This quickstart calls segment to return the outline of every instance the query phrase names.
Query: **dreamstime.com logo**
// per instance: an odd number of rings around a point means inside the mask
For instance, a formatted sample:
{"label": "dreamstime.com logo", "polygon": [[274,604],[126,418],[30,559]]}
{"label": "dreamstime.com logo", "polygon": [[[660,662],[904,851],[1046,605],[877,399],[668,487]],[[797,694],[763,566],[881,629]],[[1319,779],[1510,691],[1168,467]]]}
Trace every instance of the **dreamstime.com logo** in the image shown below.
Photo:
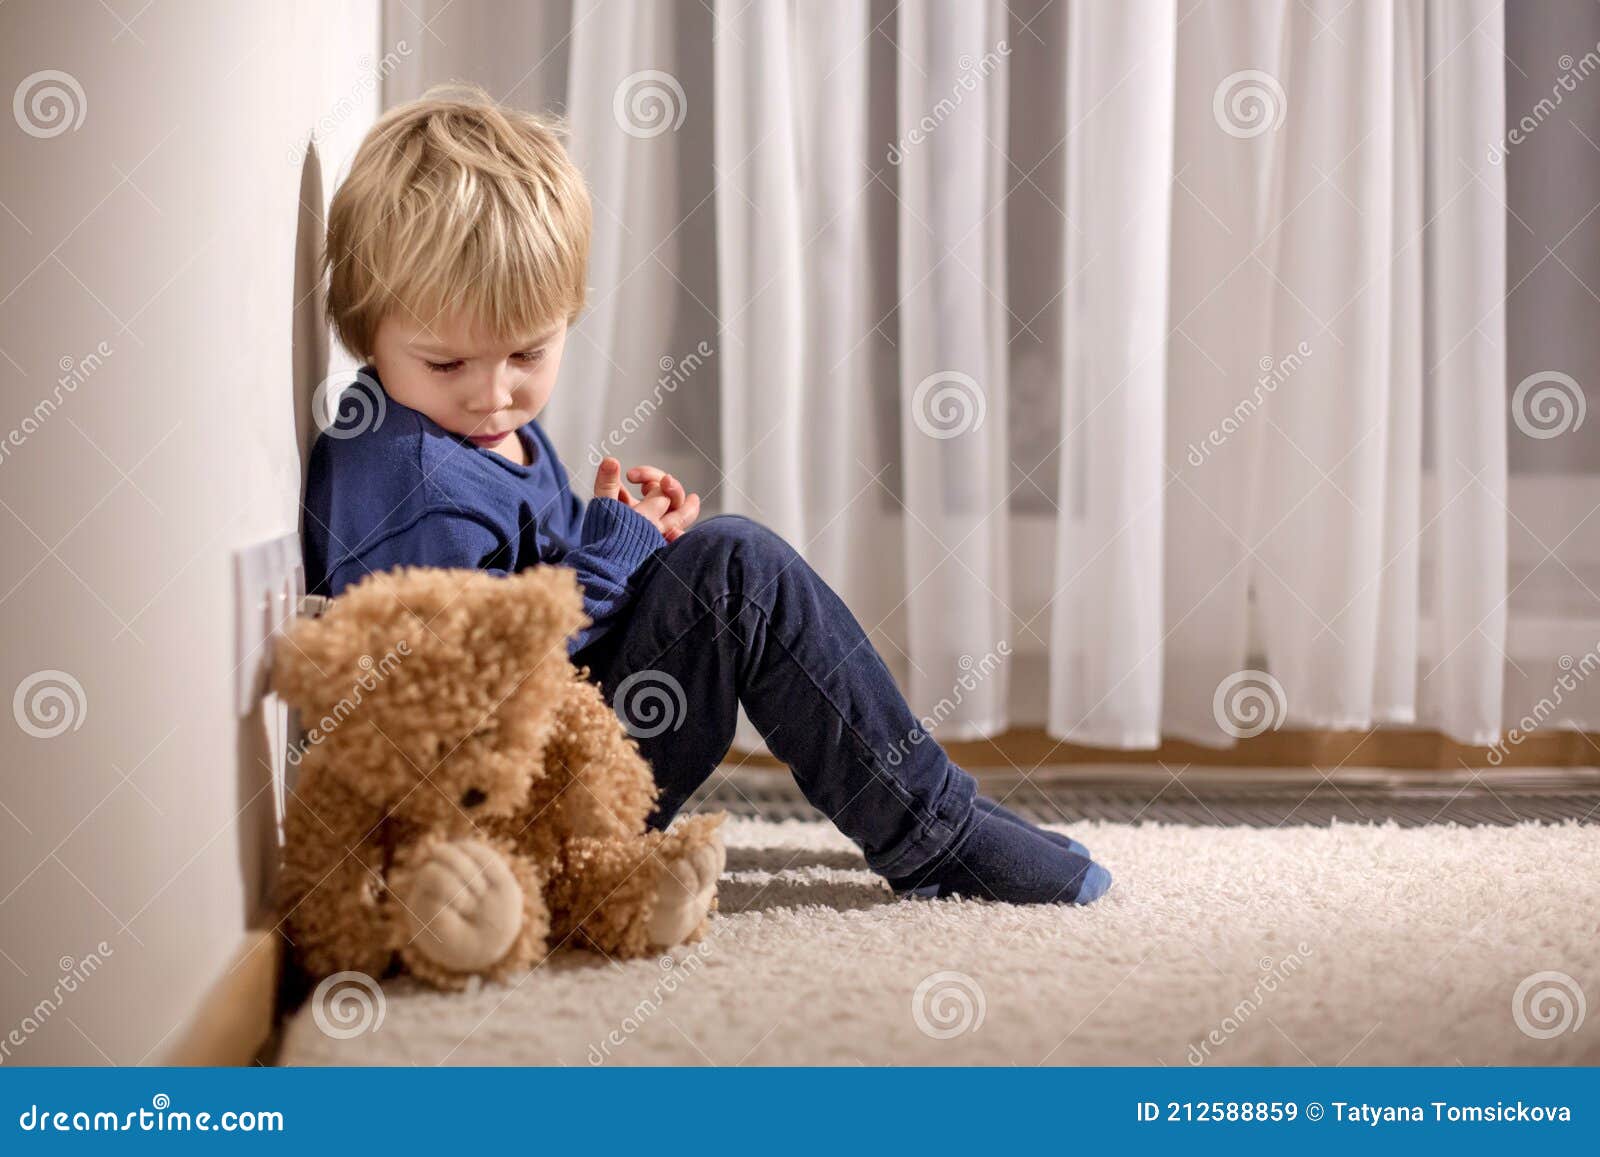
{"label": "dreamstime.com logo", "polygon": [[150,1106],[122,1113],[106,1110],[55,1110],[32,1104],[18,1116],[18,1125],[24,1132],[62,1132],[283,1132],[286,1127],[282,1111],[228,1110],[221,1112],[172,1110],[170,1095],[158,1093],[152,1097]]}
{"label": "dreamstime.com logo", "polygon": [[1271,957],[1262,957],[1258,963],[1259,976],[1250,993],[1240,1000],[1220,1022],[1197,1044],[1191,1044],[1186,1058],[1192,1066],[1200,1066],[1210,1059],[1212,1050],[1225,1044],[1260,1009],[1267,995],[1274,993],[1291,976],[1302,968],[1313,950],[1307,943],[1301,942],[1296,945],[1296,950],[1276,961]]}
{"label": "dreamstime.com logo", "polygon": [[951,439],[980,428],[986,414],[986,399],[982,389],[974,378],[960,371],[944,370],[926,376],[913,391],[911,406],[914,423],[921,432],[936,439]]}
{"label": "dreamstime.com logo", "polygon": [[401,60],[410,58],[412,50],[407,40],[399,39],[393,50],[387,52],[376,64],[370,54],[364,54],[357,59],[357,80],[315,123],[312,131],[305,139],[296,141],[288,150],[288,160],[293,164],[303,163],[308,146],[313,142],[326,140],[351,117],[369,106],[367,99],[399,65]]}
{"label": "dreamstime.com logo", "polygon": [[1568,1032],[1575,1033],[1582,1027],[1586,1014],[1586,999],[1582,988],[1575,978],[1561,971],[1541,971],[1528,976],[1519,983],[1512,997],[1512,1017],[1517,1026],[1526,1036],[1536,1039],[1551,1039]]}
{"label": "dreamstime.com logo", "polygon": [[650,416],[662,405],[663,397],[672,393],[695,373],[715,351],[706,340],[701,340],[693,351],[681,358],[675,359],[669,355],[662,356],[657,364],[661,372],[651,397],[640,400],[629,415],[597,444],[589,449],[590,466],[597,467],[605,457],[621,447],[626,438],[639,430]]}
{"label": "dreamstime.com logo", "polygon": [[1498,165],[1502,163],[1512,148],[1525,142],[1555,111],[1564,101],[1565,96],[1576,92],[1579,82],[1600,70],[1600,43],[1577,59],[1568,53],[1558,57],[1557,64],[1561,71],[1552,87],[1550,96],[1542,98],[1508,130],[1503,145],[1490,145],[1486,157],[1491,164]]}
{"label": "dreamstime.com logo", "polygon": [[84,122],[87,112],[86,94],[80,82],[69,73],[52,69],[33,73],[23,79],[14,92],[13,109],[16,123],[28,135],[42,139],[54,138],[68,131],[76,131]]}
{"label": "dreamstime.com logo", "polygon": [[108,342],[101,340],[91,352],[80,358],[65,355],[58,360],[58,367],[61,372],[56,381],[52,394],[39,399],[17,426],[0,439],[0,464],[4,464],[14,450],[22,446],[63,404],[64,394],[73,392],[104,365],[114,351]]}
{"label": "dreamstime.com logo", "polygon": [[1287,695],[1281,683],[1269,673],[1255,669],[1247,669],[1227,676],[1217,685],[1213,701],[1214,718],[1220,728],[1234,738],[1245,739],[1259,735],[1268,730],[1279,730],[1287,716]]}
{"label": "dreamstime.com logo", "polygon": [[1566,701],[1568,695],[1573,693],[1600,668],[1600,642],[1576,660],[1570,655],[1559,656],[1558,665],[1562,673],[1555,681],[1549,694],[1544,696],[1506,732],[1505,736],[1488,751],[1487,760],[1490,765],[1498,767],[1503,761],[1511,748],[1518,746],[1557,713]]}
{"label": "dreamstime.com logo", "polygon": [[1198,443],[1192,442],[1187,446],[1186,460],[1194,467],[1202,466],[1213,450],[1218,449],[1252,417],[1265,403],[1267,396],[1271,395],[1295,373],[1312,353],[1311,345],[1302,339],[1291,353],[1277,360],[1264,354],[1258,362],[1260,373],[1250,395],[1241,399],[1217,427],[1208,432]]}
{"label": "dreamstime.com logo", "polygon": [[1514,422],[1522,433],[1534,439],[1547,440],[1581,428],[1586,415],[1586,397],[1582,386],[1570,375],[1557,371],[1541,371],[1529,375],[1520,382],[1513,393],[1511,407]]}
{"label": "dreamstime.com logo", "polygon": [[1218,126],[1229,135],[1241,139],[1253,138],[1275,130],[1283,124],[1286,114],[1286,95],[1279,81],[1269,73],[1253,68],[1230,73],[1216,87],[1213,98],[1213,114]]}
{"label": "dreamstime.com logo", "polygon": [[977,90],[980,81],[986,79],[999,69],[1001,62],[1012,53],[1008,42],[1001,38],[994,47],[975,62],[970,54],[963,54],[957,62],[960,73],[949,94],[938,101],[929,112],[920,118],[899,141],[889,146],[886,159],[890,165],[898,166],[913,149],[927,140],[964,102],[966,97]]}
{"label": "dreamstime.com logo", "polygon": [[373,977],[360,971],[342,971],[325,977],[315,988],[310,1001],[314,1024],[328,1037],[341,1040],[376,1032],[381,1028],[386,1010],[386,1000],[381,987]]}
{"label": "dreamstime.com logo", "polygon": [[1004,660],[1013,653],[1009,641],[1001,640],[996,647],[985,653],[980,661],[964,653],[957,661],[961,671],[949,695],[944,696],[927,716],[919,717],[917,726],[907,735],[898,740],[884,755],[885,762],[891,767],[898,767],[905,759],[912,749],[929,739],[940,724],[957,710],[968,693],[975,690],[998,670]]}
{"label": "dreamstime.com logo", "polygon": [[642,139],[652,138],[681,127],[687,115],[687,100],[683,87],[673,75],[664,71],[651,69],[632,73],[620,82],[613,94],[613,112],[616,123],[628,135]]}
{"label": "dreamstime.com logo", "polygon": [[635,738],[650,738],[681,727],[687,713],[687,699],[682,685],[669,673],[652,669],[633,672],[619,684],[613,697],[613,707],[629,735]]}
{"label": "dreamstime.com logo", "polygon": [[919,1030],[932,1039],[945,1040],[981,1029],[986,1013],[986,998],[981,986],[971,975],[956,971],[939,971],[927,976],[916,986],[911,999],[912,1016]]}
{"label": "dreamstime.com logo", "polygon": [[[314,390],[311,407],[313,419],[319,431],[339,440],[354,438],[370,429],[380,428],[386,411],[385,395],[380,385],[369,374],[356,370],[338,372],[323,380]],[[354,408],[346,409],[347,400]]]}
{"label": "dreamstime.com logo", "polygon": [[319,743],[358,710],[366,694],[371,692],[398,667],[403,659],[411,654],[409,641],[402,639],[379,660],[375,661],[370,654],[362,654],[357,661],[362,673],[357,679],[349,695],[343,697],[313,725],[307,728],[301,741],[289,747],[286,757],[288,764],[298,766],[307,750]]}
{"label": "dreamstime.com logo", "polygon": [[101,940],[94,949],[80,958],[65,955],[57,962],[60,974],[50,993],[38,1001],[0,1041],[0,1065],[9,1060],[13,1051],[23,1046],[29,1038],[46,1024],[52,1015],[62,1007],[68,997],[89,980],[113,953],[112,946]]}
{"label": "dreamstime.com logo", "polygon": [[87,699],[83,687],[73,675],[62,670],[46,669],[29,674],[18,684],[13,697],[13,712],[16,722],[23,731],[34,738],[47,739],[59,736],[69,730],[77,731],[84,724],[87,712]]}
{"label": "dreamstime.com logo", "polygon": [[591,1066],[601,1066],[655,1015],[669,997],[696,975],[714,950],[712,940],[701,940],[680,960],[670,954],[662,955],[658,961],[659,974],[652,988],[599,1043],[590,1045],[585,1056]]}

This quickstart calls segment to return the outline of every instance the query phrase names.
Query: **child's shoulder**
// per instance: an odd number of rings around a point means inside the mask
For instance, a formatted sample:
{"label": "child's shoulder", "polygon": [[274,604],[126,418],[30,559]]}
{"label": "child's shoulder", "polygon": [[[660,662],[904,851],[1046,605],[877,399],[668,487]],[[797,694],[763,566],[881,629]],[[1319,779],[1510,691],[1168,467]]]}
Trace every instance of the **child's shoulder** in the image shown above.
{"label": "child's shoulder", "polygon": [[392,401],[365,366],[336,398],[317,398],[314,406],[316,421],[320,431],[313,444],[309,463],[312,473],[322,472],[354,478],[393,474],[397,469],[422,469],[423,433],[416,412]]}
{"label": "child's shoulder", "polygon": [[424,500],[437,501],[455,496],[472,480],[461,477],[474,458],[457,440],[417,411],[387,396],[370,367],[361,367],[354,380],[327,410],[319,410],[321,430],[312,448],[309,465],[311,474],[325,476],[349,487],[398,488]]}

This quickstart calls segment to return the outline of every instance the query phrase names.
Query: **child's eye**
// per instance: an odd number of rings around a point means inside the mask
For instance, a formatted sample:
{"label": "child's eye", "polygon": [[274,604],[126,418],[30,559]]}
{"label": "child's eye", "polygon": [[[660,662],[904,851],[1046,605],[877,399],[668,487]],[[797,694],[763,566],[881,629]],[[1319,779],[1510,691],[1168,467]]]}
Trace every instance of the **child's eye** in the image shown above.
{"label": "child's eye", "polygon": [[439,363],[428,361],[425,363],[430,371],[437,373],[449,373],[460,367],[463,363],[459,360],[448,361],[450,362]]}
{"label": "child's eye", "polygon": [[537,350],[520,352],[513,356],[528,364],[533,364],[543,359],[544,350],[541,349]]}

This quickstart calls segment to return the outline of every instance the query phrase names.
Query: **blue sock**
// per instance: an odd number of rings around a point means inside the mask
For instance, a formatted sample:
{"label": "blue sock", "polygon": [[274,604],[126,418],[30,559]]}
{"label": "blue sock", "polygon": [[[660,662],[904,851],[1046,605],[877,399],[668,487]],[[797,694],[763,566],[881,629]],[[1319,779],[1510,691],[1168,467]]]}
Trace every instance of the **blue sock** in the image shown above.
{"label": "blue sock", "polygon": [[1091,903],[1105,893],[1113,882],[1109,873],[1093,860],[1065,849],[1030,826],[1009,822],[975,806],[945,851],[921,869],[907,876],[887,879],[896,894],[932,898],[956,895],[1018,903]]}
{"label": "blue sock", "polygon": [[1054,833],[1034,824],[995,801],[979,794],[973,801],[975,807],[988,811],[990,814],[1028,828],[1047,839],[1084,858],[1093,858],[1085,845],[1063,834]]}

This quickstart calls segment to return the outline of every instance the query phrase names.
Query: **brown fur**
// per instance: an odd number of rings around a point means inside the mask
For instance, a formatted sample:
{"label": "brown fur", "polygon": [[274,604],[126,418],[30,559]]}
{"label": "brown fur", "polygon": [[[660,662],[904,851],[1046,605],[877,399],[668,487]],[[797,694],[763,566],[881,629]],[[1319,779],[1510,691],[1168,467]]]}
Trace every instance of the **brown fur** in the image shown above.
{"label": "brown fur", "polygon": [[[615,956],[639,956],[652,950],[645,932],[655,898],[654,861],[720,842],[721,814],[690,817],[667,833],[649,832],[644,823],[658,796],[650,768],[595,685],[567,657],[566,640],[586,622],[575,574],[568,568],[538,566],[504,578],[469,569],[405,567],[369,575],[340,594],[320,618],[296,620],[274,643],[272,685],[298,712],[309,735],[286,819],[285,859],[278,895],[284,928],[308,971],[318,977],[349,969],[381,977],[396,964],[441,988],[461,988],[474,974],[496,980],[534,965],[567,941]],[[476,839],[494,848],[523,892],[522,924],[505,955],[479,970],[454,971],[420,955],[406,903],[414,871],[441,842]],[[704,935],[704,919],[687,939]]]}

